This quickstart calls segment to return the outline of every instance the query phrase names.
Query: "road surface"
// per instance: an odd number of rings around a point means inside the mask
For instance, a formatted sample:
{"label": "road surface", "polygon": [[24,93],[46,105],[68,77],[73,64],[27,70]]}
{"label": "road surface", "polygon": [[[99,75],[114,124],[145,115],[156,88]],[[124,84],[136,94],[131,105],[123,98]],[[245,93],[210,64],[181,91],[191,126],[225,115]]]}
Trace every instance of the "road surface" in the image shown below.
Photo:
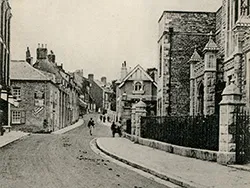
{"label": "road surface", "polygon": [[18,141],[3,148],[0,148],[0,187],[3,188],[98,188],[119,188],[163,188],[165,186],[142,176],[135,172],[117,165],[102,157],[94,153],[91,149],[89,143],[94,137],[111,136],[110,128],[97,123],[93,136],[90,136],[86,124],[87,119],[83,125],[65,134],[60,135],[44,134],[40,134],[32,135],[22,140]]}

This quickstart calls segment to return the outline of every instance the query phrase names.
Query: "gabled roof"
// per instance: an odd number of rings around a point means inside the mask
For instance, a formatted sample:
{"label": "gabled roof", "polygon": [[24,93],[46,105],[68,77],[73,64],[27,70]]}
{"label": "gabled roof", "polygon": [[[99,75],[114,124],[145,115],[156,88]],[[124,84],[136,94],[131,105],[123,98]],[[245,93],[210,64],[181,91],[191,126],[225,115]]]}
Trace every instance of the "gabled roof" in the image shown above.
{"label": "gabled roof", "polygon": [[194,51],[194,52],[189,61],[190,63],[195,62],[200,62],[202,60],[196,49],[196,47]]}
{"label": "gabled roof", "polygon": [[15,80],[28,80],[39,81],[43,81],[50,80],[50,78],[37,69],[31,66],[28,62],[24,61],[11,61],[10,64],[10,79]]}
{"label": "gabled roof", "polygon": [[203,51],[218,51],[219,49],[218,45],[214,42],[211,36],[210,36],[209,40],[205,47]]}
{"label": "gabled roof", "polygon": [[157,87],[157,86],[156,82],[152,79],[144,69],[138,64],[138,65],[134,67],[135,68],[131,70],[125,77],[121,82],[119,86],[118,86],[119,88],[123,86],[126,81],[138,70],[142,71],[142,72],[148,79],[149,80]]}
{"label": "gabled roof", "polygon": [[250,25],[250,17],[248,17],[244,15],[243,17],[242,15],[236,23],[236,26],[242,26],[245,27],[243,26],[249,27]]}

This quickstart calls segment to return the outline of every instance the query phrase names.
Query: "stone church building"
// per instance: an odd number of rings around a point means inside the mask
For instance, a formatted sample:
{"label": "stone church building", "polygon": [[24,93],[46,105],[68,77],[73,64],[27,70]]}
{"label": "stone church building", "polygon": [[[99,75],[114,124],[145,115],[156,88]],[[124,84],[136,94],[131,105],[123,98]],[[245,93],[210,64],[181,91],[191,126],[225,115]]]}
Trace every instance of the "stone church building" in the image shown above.
{"label": "stone church building", "polygon": [[206,115],[213,114],[218,112],[222,91],[230,82],[234,82],[239,88],[242,94],[242,98],[249,108],[250,102],[250,8],[250,0],[222,0],[222,6],[215,12],[193,12],[171,11],[164,11],[159,20],[159,36],[158,43],[159,59],[158,64],[159,72],[158,77],[157,108],[157,114],[161,116],[168,115],[194,115],[201,114]]}

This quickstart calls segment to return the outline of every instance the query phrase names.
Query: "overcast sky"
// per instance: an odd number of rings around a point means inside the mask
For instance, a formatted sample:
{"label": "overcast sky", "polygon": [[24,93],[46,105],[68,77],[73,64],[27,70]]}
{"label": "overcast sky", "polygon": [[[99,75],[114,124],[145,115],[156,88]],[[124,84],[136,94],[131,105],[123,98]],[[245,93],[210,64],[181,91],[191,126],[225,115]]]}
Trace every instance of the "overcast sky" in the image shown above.
{"label": "overcast sky", "polygon": [[102,76],[107,76],[108,80],[116,79],[119,75],[121,64],[125,59],[128,66],[133,68],[136,64],[141,64],[145,69],[151,67],[156,67],[157,57],[157,50],[158,20],[164,10],[184,10],[207,11],[216,11],[221,5],[222,0],[9,0],[12,8],[13,15],[11,28],[12,28],[11,46],[12,59],[24,59],[27,45],[31,50],[32,55],[36,60],[36,49],[39,43],[47,44],[49,50],[53,50],[56,55],[57,62],[62,63],[67,71],[83,69],[85,77],[90,73],[94,73],[97,80]]}

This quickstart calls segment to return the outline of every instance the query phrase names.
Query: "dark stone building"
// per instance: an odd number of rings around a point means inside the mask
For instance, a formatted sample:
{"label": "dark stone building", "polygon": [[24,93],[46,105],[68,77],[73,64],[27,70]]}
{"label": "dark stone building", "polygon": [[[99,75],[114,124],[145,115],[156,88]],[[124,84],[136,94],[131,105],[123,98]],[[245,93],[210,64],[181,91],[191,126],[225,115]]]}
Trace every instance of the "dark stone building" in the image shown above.
{"label": "dark stone building", "polygon": [[[215,113],[221,98],[221,93],[226,84],[233,78],[244,95],[249,92],[245,89],[249,88],[246,74],[248,57],[249,25],[250,2],[246,0],[222,0],[222,6],[215,12],[193,12],[171,11],[165,11],[159,19],[159,38],[158,43],[159,59],[158,63],[159,67],[158,82],[158,109],[158,115],[162,115],[207,114]],[[249,101],[249,95],[244,98]]]}
{"label": "dark stone building", "polygon": [[9,125],[9,104],[11,95],[10,94],[9,70],[10,58],[10,34],[11,16],[12,18],[11,9],[8,0],[0,0],[0,126],[5,125]]}

